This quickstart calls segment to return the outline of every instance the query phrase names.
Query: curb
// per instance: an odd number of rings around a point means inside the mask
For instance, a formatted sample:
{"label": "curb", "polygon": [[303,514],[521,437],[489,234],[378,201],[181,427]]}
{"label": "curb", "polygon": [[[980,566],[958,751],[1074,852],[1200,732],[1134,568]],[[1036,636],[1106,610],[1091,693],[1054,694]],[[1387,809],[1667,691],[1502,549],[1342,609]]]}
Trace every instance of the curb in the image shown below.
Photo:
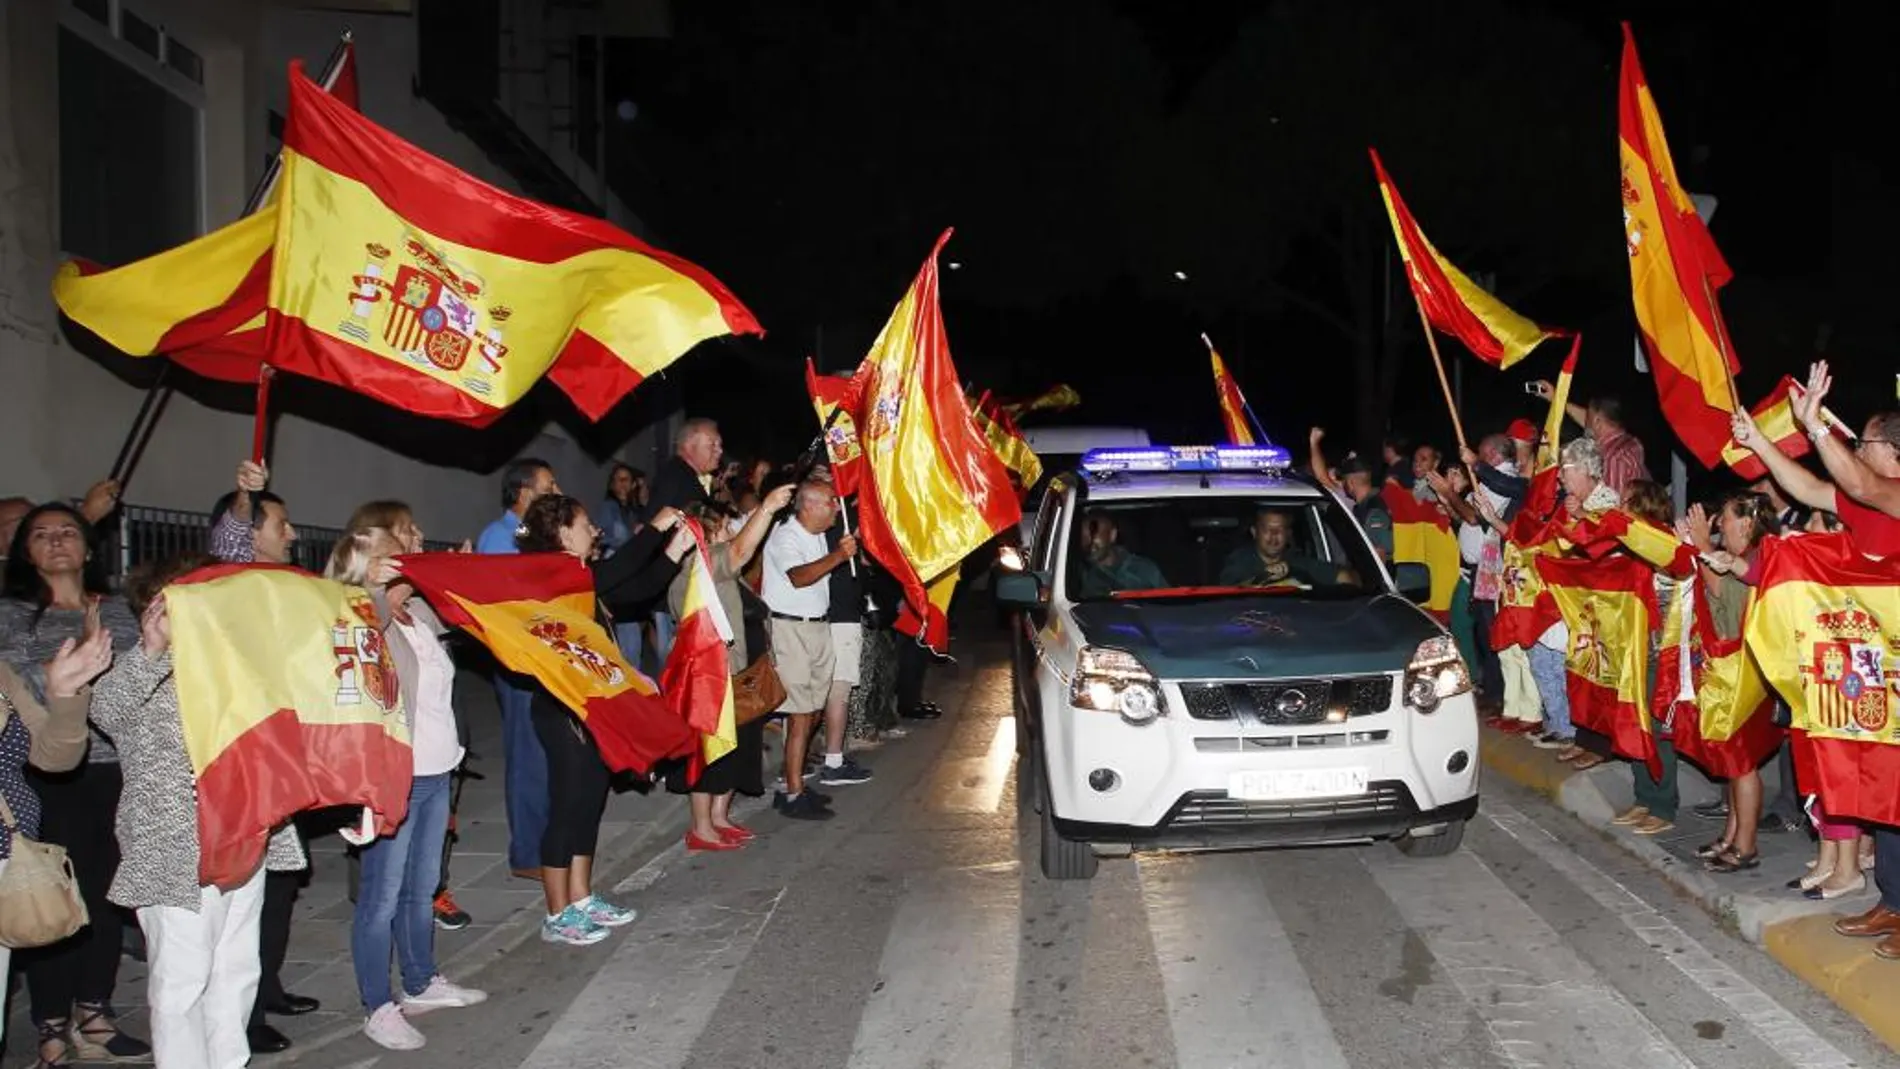
{"label": "curb", "polygon": [[1749,942],[1761,947],[1777,962],[1860,1021],[1882,1042],[1900,1051],[1900,1002],[1891,994],[1900,978],[1900,967],[1872,956],[1871,941],[1844,938],[1833,931],[1834,912],[1820,912],[1813,906],[1737,892],[1651,840],[1612,833],[1616,808],[1597,781],[1599,771],[1621,765],[1581,772],[1555,762],[1546,751],[1536,749],[1526,739],[1485,726],[1481,728],[1480,757],[1486,768],[1517,784],[1540,793],[1646,865]]}

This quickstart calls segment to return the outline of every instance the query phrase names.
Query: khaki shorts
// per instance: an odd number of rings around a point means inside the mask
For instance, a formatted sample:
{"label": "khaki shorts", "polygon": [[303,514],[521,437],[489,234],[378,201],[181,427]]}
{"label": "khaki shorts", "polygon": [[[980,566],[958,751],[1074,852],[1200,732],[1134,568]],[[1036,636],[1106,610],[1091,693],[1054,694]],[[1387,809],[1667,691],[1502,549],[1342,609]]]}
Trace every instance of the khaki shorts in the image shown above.
{"label": "khaki shorts", "polygon": [[861,623],[830,623],[830,628],[834,657],[832,677],[833,682],[855,686],[861,682],[860,668],[863,628]]}
{"label": "khaki shorts", "polygon": [[771,644],[774,667],[787,693],[787,698],[777,711],[790,714],[820,713],[826,707],[834,672],[834,655],[831,625],[824,621],[804,621],[773,618],[771,622]]}

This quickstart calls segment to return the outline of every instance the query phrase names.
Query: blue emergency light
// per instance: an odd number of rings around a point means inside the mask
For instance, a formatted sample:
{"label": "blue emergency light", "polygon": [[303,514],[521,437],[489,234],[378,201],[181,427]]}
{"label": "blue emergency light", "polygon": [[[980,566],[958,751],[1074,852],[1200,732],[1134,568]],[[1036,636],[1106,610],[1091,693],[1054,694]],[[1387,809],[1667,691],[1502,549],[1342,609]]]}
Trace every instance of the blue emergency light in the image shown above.
{"label": "blue emergency light", "polygon": [[1186,446],[1100,449],[1088,451],[1081,459],[1081,469],[1090,473],[1135,472],[1280,472],[1291,467],[1291,453],[1283,447],[1268,446]]}

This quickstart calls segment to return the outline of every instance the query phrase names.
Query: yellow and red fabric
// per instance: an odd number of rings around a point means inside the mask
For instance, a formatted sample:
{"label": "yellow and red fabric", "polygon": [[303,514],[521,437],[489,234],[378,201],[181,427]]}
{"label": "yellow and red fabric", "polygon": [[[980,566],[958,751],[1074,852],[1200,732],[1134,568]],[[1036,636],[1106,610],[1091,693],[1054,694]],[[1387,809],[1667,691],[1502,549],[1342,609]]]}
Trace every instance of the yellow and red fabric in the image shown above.
{"label": "yellow and red fabric", "polygon": [[1031,398],[1007,400],[1000,403],[1002,409],[1013,419],[1019,419],[1028,414],[1039,412],[1055,412],[1066,411],[1077,407],[1082,403],[1079,394],[1069,384],[1058,384]]}
{"label": "yellow and red fabric", "polygon": [[1423,563],[1431,574],[1431,593],[1423,607],[1442,620],[1448,619],[1460,574],[1461,560],[1457,543],[1447,518],[1435,502],[1420,502],[1413,493],[1389,481],[1380,491],[1392,521],[1394,563]]}
{"label": "yellow and red fabric", "polygon": [[1410,286],[1431,327],[1460,339],[1475,356],[1498,368],[1510,368],[1538,345],[1562,332],[1547,329],[1522,316],[1474,282],[1440,254],[1422,232],[1385,169],[1376,150],[1369,150],[1380,190],[1407,273]]}
{"label": "yellow and red fabric", "polygon": [[1686,543],[1674,532],[1655,525],[1620,508],[1613,508],[1578,520],[1564,529],[1563,539],[1591,558],[1600,558],[1619,550],[1628,552],[1657,570],[1678,578],[1685,578],[1695,573],[1697,556],[1694,547]]}
{"label": "yellow and red fabric", "polygon": [[[1790,377],[1784,375],[1772,392],[1750,410],[1761,433],[1783,454],[1793,459],[1799,459],[1811,452],[1811,442],[1793,415],[1792,402],[1799,385]],[[1760,458],[1731,441],[1723,449],[1722,460],[1741,478],[1753,481],[1766,477],[1768,471]],[[1831,426],[1843,426],[1833,413],[1823,408],[1823,416]]]}
{"label": "yellow and red fabric", "polygon": [[[847,404],[858,430],[867,468],[859,496],[862,544],[899,582],[914,613],[929,620],[927,585],[953,571],[967,555],[1021,520],[1021,508],[1007,469],[975,425],[952,362],[938,299],[938,254],[952,233],[946,229],[853,378]],[[924,644],[941,651],[948,644],[947,628],[926,629]]]}
{"label": "yellow and red fabric", "polygon": [[972,416],[980,432],[1009,472],[1019,492],[1025,494],[1039,482],[1042,472],[1042,464],[1012,418],[986,391],[972,406]]}
{"label": "yellow and red fabric", "polygon": [[1566,690],[1574,723],[1607,736],[1616,754],[1649,763],[1654,771],[1661,772],[1651,727],[1648,685],[1648,641],[1656,616],[1653,572],[1649,565],[1633,557],[1619,555],[1602,559],[1539,557],[1535,564],[1568,630]]}
{"label": "yellow and red fabric", "polygon": [[374,813],[378,833],[391,833],[405,819],[414,762],[399,687],[374,607],[366,591],[280,565],[221,565],[195,571],[167,586],[165,595],[172,636],[172,664],[187,753],[197,778],[201,883],[227,888],[240,886],[258,870],[270,832],[299,812],[332,806],[364,806]]}
{"label": "yellow and red fabric", "polygon": [[1207,346],[1210,357],[1217,399],[1228,444],[1246,446],[1257,444],[1248,407],[1243,395],[1212,343],[1208,341]]}
{"label": "yellow and red fabric", "polygon": [[1745,627],[1746,644],[1770,683],[1791,708],[1793,728],[1804,742],[1795,748],[1805,787],[1819,794],[1830,818],[1900,826],[1900,720],[1895,715],[1900,693],[1900,559],[1872,560],[1857,551],[1849,534],[1841,533],[1770,538],[1763,541],[1754,573],[1757,583]]}
{"label": "yellow and red fabric", "polygon": [[1489,632],[1493,650],[1533,647],[1548,629],[1560,620],[1559,612],[1536,566],[1538,558],[1559,554],[1558,529],[1554,523],[1537,529],[1514,521],[1512,532],[1502,546],[1503,567],[1497,613]]}
{"label": "yellow and red fabric", "polygon": [[1733,275],[1676,174],[1656,103],[1643,72],[1629,25],[1625,22],[1619,97],[1621,191],[1634,306],[1665,416],[1686,447],[1707,467],[1717,466],[1730,439],[1730,413],[1734,403],[1731,377],[1739,370],[1715,294]]}
{"label": "yellow and red fabric", "polygon": [[[1772,691],[1740,636],[1726,640],[1718,636],[1701,579],[1681,585],[1669,605],[1664,606],[1657,675],[1652,692],[1652,710],[1670,712],[1673,745],[1679,754],[1713,776],[1728,779],[1754,771],[1779,748],[1786,732],[1772,721]],[[1683,666],[1685,653],[1688,659],[1688,687],[1684,686]]]}
{"label": "yellow and red fabric", "polygon": [[807,388],[819,421],[835,490],[841,498],[857,494],[863,476],[863,452],[857,429],[847,403],[851,387],[851,380],[840,377],[820,375],[808,356],[806,366]]}
{"label": "yellow and red fabric", "polygon": [[403,575],[429,602],[444,622],[465,630],[483,644],[506,669],[531,676],[585,724],[610,770],[644,773],[660,760],[691,756],[699,747],[698,735],[663,701],[658,687],[625,660],[613,638],[597,618],[593,574],[577,558],[561,553],[494,555],[435,553],[399,557]]}
{"label": "yellow and red fabric", "polygon": [[661,692],[675,715],[698,735],[700,743],[689,764],[689,780],[697,780],[699,772],[737,748],[737,731],[734,696],[727,651],[733,639],[733,628],[716,593],[703,530],[696,520],[682,519],[693,532],[697,546],[684,563],[686,583],[674,642],[661,674]]}
{"label": "yellow and red fabric", "polygon": [[941,649],[942,645],[929,641],[934,636],[948,639],[948,615],[960,575],[960,570],[953,569],[927,585],[922,614],[907,598],[899,607],[892,626],[898,633]]}

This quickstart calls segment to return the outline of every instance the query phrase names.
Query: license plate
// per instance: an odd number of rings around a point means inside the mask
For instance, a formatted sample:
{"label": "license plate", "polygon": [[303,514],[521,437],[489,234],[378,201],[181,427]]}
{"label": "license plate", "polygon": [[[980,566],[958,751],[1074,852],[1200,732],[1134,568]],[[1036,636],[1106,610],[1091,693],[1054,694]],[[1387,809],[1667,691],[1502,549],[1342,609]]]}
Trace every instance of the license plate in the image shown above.
{"label": "license plate", "polygon": [[1254,801],[1325,798],[1366,794],[1369,784],[1368,769],[1362,768],[1345,768],[1238,772],[1230,775],[1228,793],[1230,798]]}

